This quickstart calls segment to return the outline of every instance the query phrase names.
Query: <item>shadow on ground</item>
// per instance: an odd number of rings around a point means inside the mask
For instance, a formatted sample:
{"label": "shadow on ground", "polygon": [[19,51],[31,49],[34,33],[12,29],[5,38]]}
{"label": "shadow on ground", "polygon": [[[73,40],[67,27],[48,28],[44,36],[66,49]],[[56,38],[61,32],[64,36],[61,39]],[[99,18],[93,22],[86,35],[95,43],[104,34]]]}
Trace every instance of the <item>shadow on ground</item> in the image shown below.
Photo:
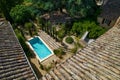
{"label": "shadow on ground", "polygon": [[36,75],[39,80],[42,76],[41,72],[38,70],[34,63],[31,62],[29,58],[29,61]]}

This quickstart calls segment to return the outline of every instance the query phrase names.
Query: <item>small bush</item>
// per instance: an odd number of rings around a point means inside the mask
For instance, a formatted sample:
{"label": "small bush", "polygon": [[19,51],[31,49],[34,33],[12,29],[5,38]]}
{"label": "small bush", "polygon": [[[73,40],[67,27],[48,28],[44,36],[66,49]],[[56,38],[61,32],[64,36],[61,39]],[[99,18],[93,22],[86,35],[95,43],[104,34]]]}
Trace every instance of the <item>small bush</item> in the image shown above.
{"label": "small bush", "polygon": [[70,44],[72,44],[74,41],[72,37],[67,37],[65,41]]}
{"label": "small bush", "polygon": [[47,72],[52,68],[52,64],[48,66],[44,65],[40,63],[40,69],[41,69]]}
{"label": "small bush", "polygon": [[31,22],[27,22],[23,25],[26,27],[24,28],[28,30],[33,27],[33,24]]}
{"label": "small bush", "polygon": [[76,53],[77,51],[77,47],[76,47],[72,49],[71,48],[71,53]]}
{"label": "small bush", "polygon": [[65,51],[64,53],[63,49],[59,48],[60,49],[55,49],[54,51],[55,55],[59,57],[60,58],[62,58],[62,55],[65,55]]}
{"label": "small bush", "polygon": [[48,65],[50,66],[45,67],[45,69],[48,73],[52,67],[52,65]]}
{"label": "small bush", "polygon": [[43,71],[44,70],[44,66],[41,64],[40,63],[40,67]]}
{"label": "small bush", "polygon": [[57,31],[57,34],[60,39],[62,39],[65,35],[65,30],[61,29],[62,30]]}
{"label": "small bush", "polygon": [[77,42],[75,45],[80,48],[84,48],[83,47],[81,44]]}

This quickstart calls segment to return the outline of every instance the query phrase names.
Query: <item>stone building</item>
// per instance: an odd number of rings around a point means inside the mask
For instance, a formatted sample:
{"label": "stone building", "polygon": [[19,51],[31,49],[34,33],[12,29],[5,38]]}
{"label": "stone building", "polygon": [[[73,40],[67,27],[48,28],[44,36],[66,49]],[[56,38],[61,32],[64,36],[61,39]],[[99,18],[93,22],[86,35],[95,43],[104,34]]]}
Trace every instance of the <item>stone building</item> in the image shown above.
{"label": "stone building", "polygon": [[104,0],[102,5],[100,6],[102,10],[100,15],[98,17],[98,22],[99,22],[101,26],[110,28],[110,27],[114,26],[116,22],[120,15],[120,0]]}

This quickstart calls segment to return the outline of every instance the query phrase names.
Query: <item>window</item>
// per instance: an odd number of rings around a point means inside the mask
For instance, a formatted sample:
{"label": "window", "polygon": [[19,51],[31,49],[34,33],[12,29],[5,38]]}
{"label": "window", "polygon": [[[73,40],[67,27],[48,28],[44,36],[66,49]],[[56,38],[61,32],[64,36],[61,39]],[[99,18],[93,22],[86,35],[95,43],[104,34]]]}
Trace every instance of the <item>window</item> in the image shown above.
{"label": "window", "polygon": [[111,21],[107,19],[103,19],[102,24],[107,24],[109,26],[111,22]]}

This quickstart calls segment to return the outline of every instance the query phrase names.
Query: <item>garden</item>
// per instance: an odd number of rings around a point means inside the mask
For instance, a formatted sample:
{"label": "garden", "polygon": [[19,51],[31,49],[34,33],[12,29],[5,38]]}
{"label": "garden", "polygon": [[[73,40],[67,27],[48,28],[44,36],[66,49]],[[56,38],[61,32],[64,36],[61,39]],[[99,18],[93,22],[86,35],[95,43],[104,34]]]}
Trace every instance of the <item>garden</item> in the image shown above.
{"label": "garden", "polygon": [[[25,42],[26,41],[28,36],[31,37],[37,35],[38,35],[38,31],[40,30],[44,31],[63,46],[64,47],[56,49],[54,51],[55,55],[61,59],[61,60],[65,58],[66,59],[68,59],[63,56],[69,55],[68,54],[72,56],[73,55],[80,49],[84,48],[83,47],[79,42],[83,34],[87,31],[89,32],[88,36],[87,37],[92,39],[96,39],[101,35],[107,31],[108,30],[100,26],[99,25],[97,22],[97,16],[99,15],[100,11],[100,9],[96,4],[94,0],[51,0],[0,0],[0,16],[4,16],[8,21],[10,21],[17,36],[27,56],[27,57],[31,58],[33,56],[32,53],[32,52],[28,47]],[[40,65],[40,68],[44,70],[48,71],[52,68],[52,64],[48,67],[46,67],[42,65]],[[72,48],[68,48],[68,47],[65,43],[71,45],[75,46]],[[64,41],[64,39],[66,36],[66,39]],[[62,42],[65,41],[65,42],[66,43]],[[75,37],[70,37],[73,36]],[[47,17],[46,15],[47,13]]]}

